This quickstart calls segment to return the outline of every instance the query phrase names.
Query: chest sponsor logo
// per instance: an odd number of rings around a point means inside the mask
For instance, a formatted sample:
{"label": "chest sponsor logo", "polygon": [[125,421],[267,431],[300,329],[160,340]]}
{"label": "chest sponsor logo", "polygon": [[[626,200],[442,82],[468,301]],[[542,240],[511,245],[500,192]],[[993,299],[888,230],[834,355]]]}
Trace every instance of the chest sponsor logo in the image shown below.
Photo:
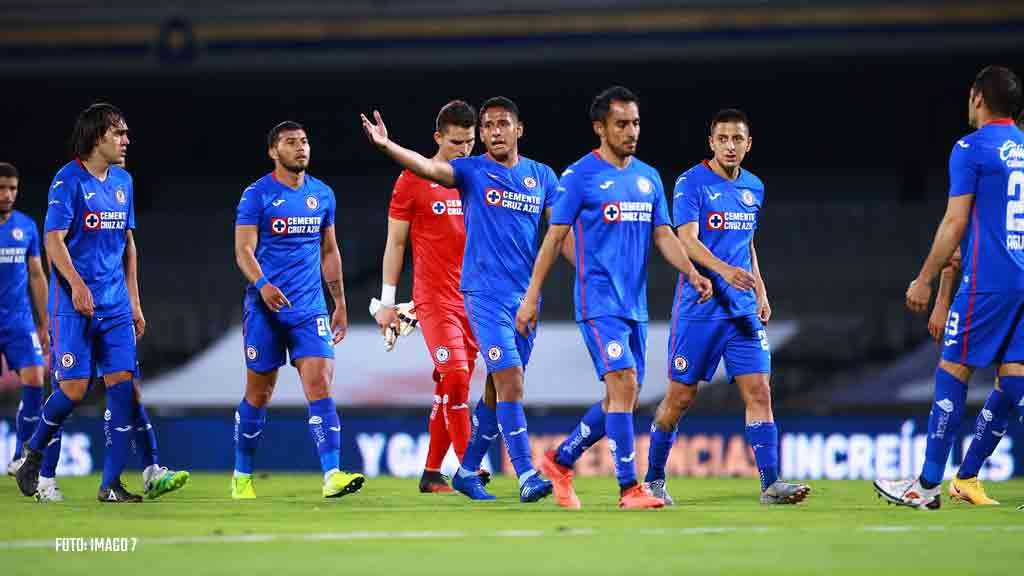
{"label": "chest sponsor logo", "polygon": [[122,188],[118,187],[115,192],[115,196],[117,200],[120,204],[127,204],[127,199],[126,194]]}
{"label": "chest sponsor logo", "polygon": [[652,218],[653,203],[649,202],[624,202],[606,203],[602,205],[602,217],[604,221],[608,223],[621,222],[651,222]]}
{"label": "chest sponsor logo", "polygon": [[642,194],[647,194],[651,193],[653,186],[650,180],[642,176],[637,178],[637,188]]}
{"label": "chest sponsor logo", "polygon": [[308,196],[305,200],[307,207],[311,210],[316,210],[319,205],[318,199],[313,196]]}
{"label": "chest sponsor logo", "polygon": [[1024,168],[1024,144],[1015,142],[1011,140],[1008,140],[1000,146],[999,151],[1000,159],[1005,163],[1008,168]]}
{"label": "chest sponsor logo", "polygon": [[461,200],[455,199],[451,199],[447,200],[435,200],[431,205],[431,210],[435,215],[462,216],[463,212],[462,211]]}
{"label": "chest sponsor logo", "polygon": [[529,189],[534,189],[537,185],[537,181],[533,178],[528,176],[523,179],[524,185]]}
{"label": "chest sponsor logo", "polygon": [[322,217],[274,217],[270,219],[270,232],[274,235],[299,234],[319,234],[321,225]]}
{"label": "chest sponsor logo", "polygon": [[0,264],[23,264],[26,258],[27,248],[23,246],[18,246],[16,247],[0,247]]}
{"label": "chest sponsor logo", "polygon": [[485,189],[485,201],[489,206],[498,207],[531,214],[539,214],[541,210],[541,197],[533,195],[490,188]]}
{"label": "chest sponsor logo", "polygon": [[83,229],[88,231],[109,230],[125,230],[127,222],[127,212],[123,211],[103,211],[99,212],[85,212],[83,216]]}
{"label": "chest sponsor logo", "polygon": [[12,231],[12,238],[16,241],[20,241],[24,239],[24,232],[21,228],[15,227]]}
{"label": "chest sponsor logo", "polygon": [[743,212],[708,212],[706,218],[706,230],[713,231],[731,230],[742,231],[754,230],[756,223],[756,214]]}

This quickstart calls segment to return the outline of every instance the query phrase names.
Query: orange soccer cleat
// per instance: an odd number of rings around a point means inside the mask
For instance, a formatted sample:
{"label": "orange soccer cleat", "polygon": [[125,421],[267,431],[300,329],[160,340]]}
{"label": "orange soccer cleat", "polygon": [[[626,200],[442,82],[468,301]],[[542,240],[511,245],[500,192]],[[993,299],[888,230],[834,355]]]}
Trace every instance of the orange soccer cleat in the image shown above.
{"label": "orange soccer cleat", "polygon": [[620,496],[619,507],[629,509],[647,509],[662,508],[665,504],[663,500],[653,495],[646,483],[640,483],[628,489]]}
{"label": "orange soccer cleat", "polygon": [[553,485],[553,489],[556,501],[560,507],[571,509],[580,509],[582,505],[574,489],[572,481],[574,474],[573,470],[558,463],[555,458],[557,451],[553,449],[546,451],[540,461],[540,471],[549,478]]}

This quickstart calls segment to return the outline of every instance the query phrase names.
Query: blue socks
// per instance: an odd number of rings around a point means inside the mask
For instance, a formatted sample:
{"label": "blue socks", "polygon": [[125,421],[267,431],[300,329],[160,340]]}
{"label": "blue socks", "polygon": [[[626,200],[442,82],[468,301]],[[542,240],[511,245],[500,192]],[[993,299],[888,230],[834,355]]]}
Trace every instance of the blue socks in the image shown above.
{"label": "blue socks", "polygon": [[64,434],[63,428],[58,428],[57,432],[46,446],[46,450],[43,450],[43,460],[39,468],[39,478],[55,478],[57,475],[57,463],[60,462],[60,450],[61,438]]}
{"label": "blue socks", "polygon": [[673,427],[672,431],[664,431],[658,428],[656,424],[652,423],[648,456],[648,470],[645,479],[646,482],[651,482],[657,480],[664,480],[666,477],[665,469],[670,452],[677,438],[677,427]]}
{"label": "blue socks", "polygon": [[341,422],[333,398],[328,397],[323,399],[315,401],[309,403],[309,418],[308,422],[311,435],[317,450],[323,472],[325,476],[332,472],[339,470],[340,462],[341,434]]}
{"label": "blue socks", "polygon": [[155,430],[154,430],[144,406],[136,401],[135,406],[136,411],[134,424],[135,428],[134,439],[135,446],[141,457],[143,470],[152,465],[158,465],[158,451]]}
{"label": "blue socks", "polygon": [[608,443],[615,465],[616,477],[621,488],[629,488],[637,483],[635,464],[635,444],[633,424],[633,414],[629,412],[623,413],[606,413],[605,423],[608,439]]}
{"label": "blue socks", "polygon": [[942,482],[950,452],[960,426],[966,401],[967,387],[965,383],[959,381],[951,374],[940,367],[935,372],[935,399],[929,416],[927,444],[924,465],[920,477],[921,486],[929,490]]}
{"label": "blue socks", "polygon": [[598,401],[589,408],[572,432],[560,445],[556,452],[556,462],[565,467],[572,468],[585,451],[598,441],[605,436],[606,416],[602,406],[602,401]]}
{"label": "blue socks", "polygon": [[43,451],[58,431],[60,427],[74,409],[75,403],[65,395],[58,385],[43,406],[37,428],[29,441],[29,448],[38,451]]}
{"label": "blue socks", "polygon": [[1024,377],[1020,376],[1004,376],[1000,378],[1000,384],[1005,396],[1007,402],[1011,408],[1016,410],[1019,415],[1024,419]]}
{"label": "blue socks", "polygon": [[1007,430],[1008,418],[1012,405],[1002,390],[993,389],[977,418],[975,435],[964,457],[957,476],[962,479],[969,479],[977,476],[983,463],[993,452]]}
{"label": "blue socks", "polygon": [[130,443],[134,429],[135,411],[135,398],[132,380],[125,380],[107,388],[107,408],[104,418],[104,427],[106,439],[106,453],[102,478],[101,488],[109,488],[119,482],[120,476],[126,465],[127,457],[130,450]]}
{"label": "blue socks", "polygon": [[32,437],[39,422],[42,405],[42,388],[30,385],[21,385],[21,398],[16,416],[16,444],[13,459],[17,459],[22,456],[22,445]]}
{"label": "blue socks", "polygon": [[496,411],[489,408],[481,397],[477,404],[472,419],[473,426],[470,439],[461,464],[458,474],[464,477],[476,474],[493,441],[499,433],[497,415]]}
{"label": "blue socks", "polygon": [[496,407],[497,420],[512,464],[519,479],[520,486],[527,479],[536,473],[532,463],[525,413],[521,402],[497,402]]}
{"label": "blue socks", "polygon": [[237,408],[235,415],[235,464],[234,469],[236,473],[247,474],[252,474],[254,457],[265,422],[267,412],[266,408],[256,408],[251,405],[243,398]]}
{"label": "blue socks", "polygon": [[754,422],[746,426],[745,433],[747,442],[753,451],[757,467],[759,471],[762,493],[777,480],[779,475],[778,464],[778,431],[774,422]]}

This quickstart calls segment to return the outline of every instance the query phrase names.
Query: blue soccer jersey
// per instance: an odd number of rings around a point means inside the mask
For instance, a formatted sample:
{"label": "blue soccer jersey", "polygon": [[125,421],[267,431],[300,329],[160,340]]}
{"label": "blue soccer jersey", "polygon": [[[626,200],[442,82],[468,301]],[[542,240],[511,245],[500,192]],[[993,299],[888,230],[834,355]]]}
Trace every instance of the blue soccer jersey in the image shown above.
{"label": "blue soccer jersey", "polygon": [[[760,179],[747,170],[741,170],[739,177],[734,181],[727,180],[714,173],[706,161],[684,172],[677,180],[673,197],[673,214],[676,227],[697,221],[699,231],[698,238],[714,256],[727,264],[752,271],[750,246],[757,227],[759,215],[764,199],[764,186]],[[696,290],[680,276],[673,312],[680,317],[699,319],[733,318],[757,313],[756,296],[754,290],[742,291],[731,286],[720,276],[697,265],[698,270],[712,281],[714,292],[711,302],[698,304],[700,297]]]}
{"label": "blue soccer jersey", "polygon": [[541,213],[553,204],[557,193],[557,179],[551,168],[522,156],[514,167],[510,168],[496,162],[487,155],[452,160],[456,186],[462,196],[466,234],[461,289],[464,293],[487,292],[504,294],[513,299],[522,296],[527,289],[538,247],[537,236]]}
{"label": "blue soccer jersey", "polygon": [[34,221],[20,211],[14,210],[6,222],[0,224],[0,324],[23,323],[27,317],[31,327],[32,314],[29,297],[27,259],[33,257],[40,257],[40,252],[38,230]]}
{"label": "blue soccer jersey", "polygon": [[954,145],[949,162],[950,196],[975,195],[974,203],[969,224],[961,242],[964,281],[960,289],[977,293],[1024,292],[1024,134],[1009,120],[991,123],[963,138]]}
{"label": "blue soccer jersey", "polygon": [[[296,190],[280,182],[270,173],[246,188],[238,204],[236,225],[255,225],[258,230],[258,243],[254,254],[267,280],[282,291],[292,305],[280,311],[281,316],[308,316],[315,313],[326,314],[326,306],[321,283],[321,230],[334,224],[336,203],[333,190],[323,182],[307,174],[301,187]],[[246,309],[262,305],[262,300],[256,287],[249,284],[246,294]]]}
{"label": "blue soccer jersey", "polygon": [[[123,258],[127,237],[127,231],[135,228],[132,178],[126,171],[117,166],[110,166],[105,180],[101,181],[86,170],[79,160],[67,164],[58,171],[50,187],[44,231],[66,230],[65,243],[76,270],[90,290],[94,301],[94,316],[105,317],[132,313],[124,273]],[[51,281],[49,312],[53,315],[78,315],[72,303],[70,287],[53,266]]]}
{"label": "blue soccer jersey", "polygon": [[647,262],[654,226],[671,226],[660,177],[655,169],[635,158],[624,168],[620,170],[603,159],[594,150],[567,168],[560,181],[559,198],[552,210],[551,223],[574,226],[577,272],[574,292],[576,306],[575,315],[577,322],[605,316],[612,316],[643,322],[648,320],[647,297]]}

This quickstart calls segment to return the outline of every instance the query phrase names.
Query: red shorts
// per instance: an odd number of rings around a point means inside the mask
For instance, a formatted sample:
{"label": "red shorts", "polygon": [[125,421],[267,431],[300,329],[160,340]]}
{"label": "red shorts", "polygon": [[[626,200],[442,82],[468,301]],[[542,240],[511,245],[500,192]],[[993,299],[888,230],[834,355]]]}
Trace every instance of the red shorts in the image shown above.
{"label": "red shorts", "polygon": [[457,370],[468,370],[478,354],[478,348],[472,333],[468,318],[463,306],[434,303],[420,303],[416,302],[415,312],[427,346],[438,373],[443,374]]}

